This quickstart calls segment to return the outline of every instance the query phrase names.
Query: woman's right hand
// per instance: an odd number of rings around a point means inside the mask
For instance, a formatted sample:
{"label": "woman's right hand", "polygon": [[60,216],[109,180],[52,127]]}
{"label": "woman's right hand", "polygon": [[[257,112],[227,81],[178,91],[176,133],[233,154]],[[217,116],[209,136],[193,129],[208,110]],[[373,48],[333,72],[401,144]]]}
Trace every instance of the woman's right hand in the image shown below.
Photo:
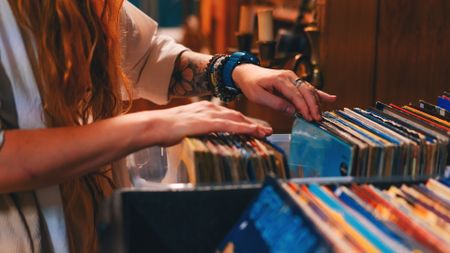
{"label": "woman's right hand", "polygon": [[213,132],[228,132],[240,134],[248,134],[257,137],[263,137],[272,134],[272,128],[259,124],[245,116],[241,113],[206,101],[199,102],[163,110],[157,110],[148,112],[150,117],[154,119],[149,135],[153,135],[150,139],[156,138],[158,145],[165,146],[173,145],[181,141],[184,137],[196,135],[207,134]]}
{"label": "woman's right hand", "polygon": [[228,132],[251,135],[261,137],[272,133],[272,129],[254,122],[240,113],[208,102],[200,102],[164,110],[146,111],[127,114],[95,122],[87,125],[75,127],[47,128],[43,129],[11,130],[5,131],[5,142],[0,153],[0,193],[26,190],[62,182],[69,179],[89,173],[104,165],[145,147],[154,145],[169,146],[177,143],[187,136],[205,134],[213,132]]}

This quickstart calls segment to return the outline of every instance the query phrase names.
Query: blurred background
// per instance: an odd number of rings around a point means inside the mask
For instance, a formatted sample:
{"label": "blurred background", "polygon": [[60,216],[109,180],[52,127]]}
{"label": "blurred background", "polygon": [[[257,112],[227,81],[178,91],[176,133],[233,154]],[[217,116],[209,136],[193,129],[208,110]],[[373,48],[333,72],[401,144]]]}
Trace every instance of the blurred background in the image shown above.
{"label": "blurred background", "polygon": [[[338,101],[331,105],[323,105],[324,109],[329,110],[347,107],[370,107],[378,100],[388,103],[406,104],[421,99],[434,102],[437,96],[445,90],[450,90],[450,1],[445,0],[238,0],[129,0],[158,22],[160,27],[159,33],[169,35],[193,50],[211,54],[220,53],[230,53],[239,49],[238,40],[240,34],[251,34],[249,50],[259,56],[259,29],[257,19],[257,13],[262,10],[271,10],[273,18],[273,39],[277,51],[266,64],[271,67],[291,69],[321,89],[338,96]],[[291,130],[293,117],[250,103],[243,97],[237,101],[227,105],[240,111],[249,116],[265,120],[271,124],[276,133],[287,133]],[[162,108],[188,103],[192,100],[177,99],[164,106],[158,106],[146,101],[140,100],[135,103],[135,110]]]}

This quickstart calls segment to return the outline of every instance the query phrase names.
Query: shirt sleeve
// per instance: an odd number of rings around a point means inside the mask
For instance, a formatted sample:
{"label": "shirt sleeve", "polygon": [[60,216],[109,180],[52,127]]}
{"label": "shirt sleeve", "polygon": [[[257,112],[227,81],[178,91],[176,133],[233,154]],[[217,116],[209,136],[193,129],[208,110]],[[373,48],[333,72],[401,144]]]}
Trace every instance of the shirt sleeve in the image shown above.
{"label": "shirt sleeve", "polygon": [[171,77],[176,59],[180,53],[187,49],[183,46],[175,42],[172,38],[156,34],[157,28],[157,23],[133,5],[126,1],[122,12],[121,23],[123,59],[123,67],[134,88],[134,98],[145,98],[157,104],[166,104],[168,101],[168,90]]}

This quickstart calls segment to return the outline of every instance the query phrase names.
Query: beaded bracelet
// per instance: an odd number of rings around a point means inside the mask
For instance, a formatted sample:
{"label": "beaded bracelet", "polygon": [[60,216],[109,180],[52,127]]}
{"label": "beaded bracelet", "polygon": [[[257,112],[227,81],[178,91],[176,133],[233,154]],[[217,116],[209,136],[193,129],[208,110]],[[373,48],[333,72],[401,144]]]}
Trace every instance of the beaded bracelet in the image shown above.
{"label": "beaded bracelet", "polygon": [[226,58],[226,55],[223,55],[215,61],[214,64],[211,75],[211,80],[214,84],[216,88],[218,87],[220,82],[221,82],[220,75],[221,77],[221,73],[219,73],[219,67],[221,64],[222,60]]}
{"label": "beaded bracelet", "polygon": [[216,72],[216,77],[218,81],[218,87],[217,85],[218,93],[218,97],[224,102],[229,102],[234,100],[237,96],[237,95],[241,94],[240,90],[237,91],[240,91],[236,93],[234,92],[230,92],[230,91],[226,85],[224,84],[223,75],[224,68],[230,59],[230,55],[228,55],[223,59],[221,60]]}
{"label": "beaded bracelet", "polygon": [[213,95],[220,98],[223,102],[229,102],[233,100],[242,93],[240,89],[236,86],[232,78],[232,73],[235,67],[240,64],[245,63],[249,63],[259,65],[258,59],[252,55],[248,53],[242,52],[236,52],[231,55],[215,54],[210,60],[206,68],[208,78],[208,82],[213,92]]}
{"label": "beaded bracelet", "polygon": [[226,55],[220,54],[215,54],[210,60],[206,68],[208,78],[208,82],[210,87],[213,92],[214,95],[216,95],[218,83],[217,79],[215,75],[217,62],[223,57],[227,56]]}
{"label": "beaded bracelet", "polygon": [[259,60],[253,55],[249,53],[245,52],[236,52],[228,56],[227,61],[222,64],[221,73],[222,78],[219,84],[219,89],[222,100],[226,101],[226,102],[234,100],[238,96],[242,94],[242,91],[236,85],[232,77],[232,74],[234,70],[238,65],[247,63],[252,64],[259,65]]}

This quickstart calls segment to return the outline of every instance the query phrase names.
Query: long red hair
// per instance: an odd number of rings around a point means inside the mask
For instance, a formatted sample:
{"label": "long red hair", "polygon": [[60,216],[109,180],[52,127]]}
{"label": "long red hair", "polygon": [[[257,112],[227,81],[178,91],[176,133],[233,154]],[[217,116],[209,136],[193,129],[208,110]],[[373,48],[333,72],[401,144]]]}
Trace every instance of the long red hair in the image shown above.
{"label": "long red hair", "polygon": [[127,79],[121,67],[120,28],[120,13],[123,0],[9,0],[10,4],[23,35],[39,88],[44,108],[47,125],[53,127],[62,126],[79,125],[120,114],[123,110],[122,103],[121,86],[124,85],[129,97],[131,96]]}

